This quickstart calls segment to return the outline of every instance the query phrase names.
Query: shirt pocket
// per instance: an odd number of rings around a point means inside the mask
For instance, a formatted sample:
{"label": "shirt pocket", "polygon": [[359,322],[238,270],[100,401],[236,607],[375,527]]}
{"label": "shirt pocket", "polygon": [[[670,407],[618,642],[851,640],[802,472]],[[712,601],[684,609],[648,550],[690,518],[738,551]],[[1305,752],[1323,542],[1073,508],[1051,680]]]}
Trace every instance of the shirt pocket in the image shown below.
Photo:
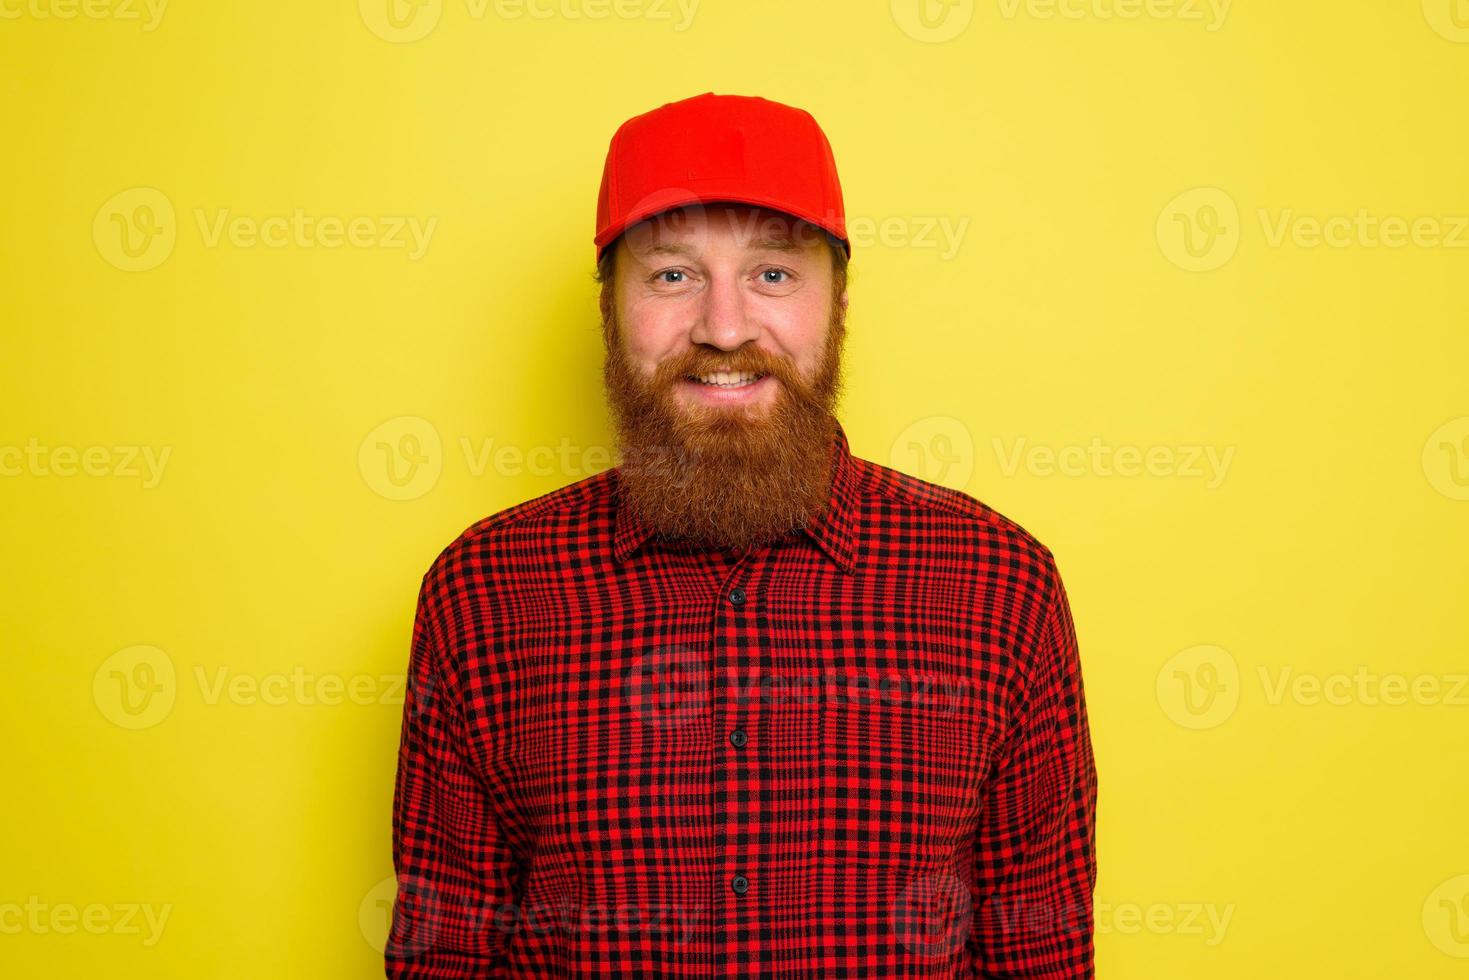
{"label": "shirt pocket", "polygon": [[994,738],[986,718],[960,677],[925,674],[888,673],[882,675],[853,673],[823,675],[819,687],[809,683],[804,686],[820,692],[818,697],[806,697],[798,708],[803,734],[820,764],[819,801],[827,847],[876,867],[915,872],[947,870],[974,832],[985,778],[994,752]]}

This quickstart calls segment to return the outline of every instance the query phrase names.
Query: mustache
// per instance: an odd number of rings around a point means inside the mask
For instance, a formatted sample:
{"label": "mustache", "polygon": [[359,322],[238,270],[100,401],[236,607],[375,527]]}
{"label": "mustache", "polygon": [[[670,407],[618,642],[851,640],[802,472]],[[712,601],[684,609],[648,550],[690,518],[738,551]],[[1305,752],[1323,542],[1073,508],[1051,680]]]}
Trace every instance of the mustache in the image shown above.
{"label": "mustache", "polygon": [[785,381],[792,377],[793,368],[787,361],[764,352],[751,350],[733,352],[723,355],[715,355],[699,351],[694,351],[669,359],[660,365],[657,372],[657,381],[661,384],[670,384],[688,377],[723,372],[774,375],[779,380]]}

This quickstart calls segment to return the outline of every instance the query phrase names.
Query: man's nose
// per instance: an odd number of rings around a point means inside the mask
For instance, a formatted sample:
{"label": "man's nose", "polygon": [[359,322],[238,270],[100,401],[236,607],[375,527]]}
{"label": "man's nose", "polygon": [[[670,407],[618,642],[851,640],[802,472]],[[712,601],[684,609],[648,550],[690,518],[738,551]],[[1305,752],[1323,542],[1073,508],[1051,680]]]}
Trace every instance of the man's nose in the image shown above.
{"label": "man's nose", "polygon": [[749,314],[740,285],[735,274],[711,276],[708,288],[704,291],[703,300],[690,334],[690,340],[695,344],[706,344],[725,350],[734,350],[758,336],[759,330]]}

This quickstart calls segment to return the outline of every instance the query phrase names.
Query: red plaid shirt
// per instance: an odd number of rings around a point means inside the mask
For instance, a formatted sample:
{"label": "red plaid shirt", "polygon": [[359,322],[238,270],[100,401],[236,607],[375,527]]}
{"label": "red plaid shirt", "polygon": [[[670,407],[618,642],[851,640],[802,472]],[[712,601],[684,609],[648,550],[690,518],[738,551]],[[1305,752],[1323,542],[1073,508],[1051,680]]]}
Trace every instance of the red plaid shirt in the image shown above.
{"label": "red plaid shirt", "polygon": [[838,426],[830,504],[813,523],[747,555],[695,551],[662,542],[618,504],[616,467],[475,523],[439,555],[423,578],[415,620],[393,812],[393,854],[399,886],[385,958],[388,977],[1091,977],[1096,779],[1075,636],[1066,594],[1049,550],[1019,526],[971,497],[853,456]]}

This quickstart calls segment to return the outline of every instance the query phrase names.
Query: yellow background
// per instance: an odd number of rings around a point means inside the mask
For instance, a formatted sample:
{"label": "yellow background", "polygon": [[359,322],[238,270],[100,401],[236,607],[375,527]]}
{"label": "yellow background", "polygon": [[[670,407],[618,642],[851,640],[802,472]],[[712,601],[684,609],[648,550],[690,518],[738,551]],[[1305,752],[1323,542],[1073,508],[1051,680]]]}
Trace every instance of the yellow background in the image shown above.
{"label": "yellow background", "polygon": [[[602,155],[619,121],[703,90],[763,95],[812,110],[834,143],[855,238],[844,423],[856,454],[963,488],[1021,523],[1055,551],[1074,605],[1100,775],[1097,967],[1104,978],[1459,977],[1469,969],[1469,787],[1464,765],[1469,577],[1469,318],[1466,314],[1469,2],[1237,1],[1220,22],[1206,3],[1078,0],[1049,18],[1044,3],[793,3],[703,0],[686,22],[670,0],[539,0],[536,8],[444,0],[389,20],[381,3],[171,3],[154,23],[141,3],[4,0],[0,22],[0,194],[3,198],[0,476],[0,708],[8,757],[0,829],[0,974],[16,977],[377,977],[402,676],[418,579],[438,550],[475,519],[608,466],[590,237]],[[358,243],[252,243],[248,229],[299,210],[314,220],[367,218]],[[1419,224],[1416,241],[1391,245],[1337,222],[1339,246],[1309,247],[1309,223],[1359,215]],[[423,254],[386,243],[394,217],[435,223]],[[156,941],[123,923],[127,905],[170,910]],[[1155,471],[1127,476],[1100,459],[1152,451]],[[1380,703],[1387,674],[1419,687],[1409,704]],[[124,252],[119,221],[160,233]],[[1278,683],[1317,677],[1336,698]],[[221,215],[243,231],[212,238]],[[153,481],[143,459],[169,452]]]}

